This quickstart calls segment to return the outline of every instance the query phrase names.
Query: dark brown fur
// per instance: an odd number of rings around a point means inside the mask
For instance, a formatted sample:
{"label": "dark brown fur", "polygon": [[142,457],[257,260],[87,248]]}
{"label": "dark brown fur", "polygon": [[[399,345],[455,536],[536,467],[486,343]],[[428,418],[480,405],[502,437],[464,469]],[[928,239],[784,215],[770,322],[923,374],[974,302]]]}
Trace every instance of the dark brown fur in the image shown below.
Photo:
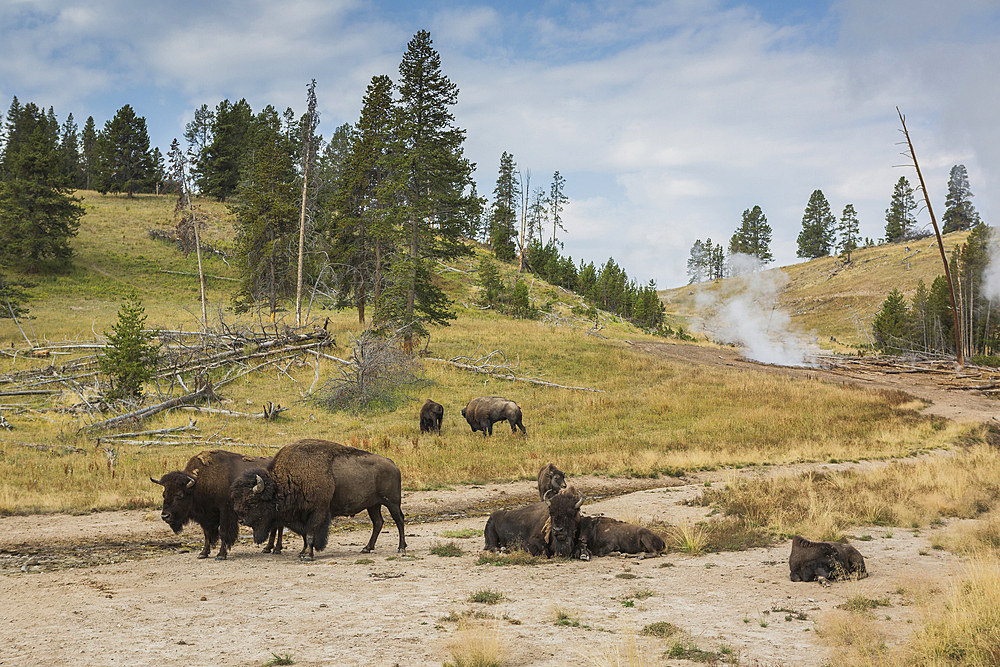
{"label": "dark brown fur", "polygon": [[303,535],[305,542],[300,558],[314,558],[314,550],[323,550],[327,543],[329,527],[333,516],[352,516],[366,509],[373,524],[372,535],[363,552],[367,553],[373,550],[384,522],[380,507],[387,507],[397,527],[399,535],[398,552],[405,552],[404,522],[401,507],[401,473],[390,459],[366,451],[324,440],[305,439],[286,446],[279,450],[267,469],[250,470],[242,474],[232,485],[233,504],[241,522],[253,527],[255,543],[263,541],[272,527],[282,525]]}
{"label": "dark brown fur", "polygon": [[510,424],[513,434],[519,428],[521,432],[527,434],[522,422],[522,412],[519,406],[513,401],[500,397],[480,397],[470,400],[466,407],[462,409],[461,414],[465,417],[473,432],[482,431],[485,435],[492,435],[494,423],[506,420]]}
{"label": "dark brown fur", "polygon": [[545,501],[547,492],[558,493],[566,487],[565,474],[553,464],[549,463],[541,468],[538,475],[538,487],[540,499]]}
{"label": "dark brown fur", "polygon": [[444,410],[443,406],[430,399],[427,399],[421,409],[419,420],[421,432],[437,431],[440,434],[443,418]]}
{"label": "dark brown fur", "polygon": [[[178,535],[189,521],[194,521],[203,529],[205,545],[198,558],[207,558],[211,550],[221,538],[221,545],[216,560],[225,560],[238,536],[239,525],[230,496],[230,485],[246,470],[267,466],[271,461],[271,457],[252,457],[222,450],[205,450],[189,459],[183,471],[168,472],[158,480],[151,477],[151,481],[163,487],[163,501],[161,517]],[[275,534],[271,533],[267,551],[273,547]],[[276,552],[281,552],[281,539],[279,533]]]}
{"label": "dark brown fur", "polygon": [[580,505],[584,497],[561,493],[550,497],[548,501],[539,502],[514,510],[499,510],[490,515],[484,531],[485,550],[493,552],[505,547],[512,549],[522,548],[534,556],[543,555],[547,557],[557,556],[568,557],[572,556]]}
{"label": "dark brown fur", "polygon": [[853,576],[860,578],[868,576],[864,559],[857,549],[848,544],[837,542],[812,542],[800,536],[794,536],[792,542],[792,546],[789,559],[790,577],[793,582],[803,581],[807,582],[817,580],[825,584],[827,580]]}
{"label": "dark brown fur", "polygon": [[658,556],[666,547],[665,542],[660,536],[648,529],[604,516],[596,517],[581,516],[578,524],[576,556],[586,559],[590,556],[605,556],[615,552],[635,554],[640,553],[650,553]]}

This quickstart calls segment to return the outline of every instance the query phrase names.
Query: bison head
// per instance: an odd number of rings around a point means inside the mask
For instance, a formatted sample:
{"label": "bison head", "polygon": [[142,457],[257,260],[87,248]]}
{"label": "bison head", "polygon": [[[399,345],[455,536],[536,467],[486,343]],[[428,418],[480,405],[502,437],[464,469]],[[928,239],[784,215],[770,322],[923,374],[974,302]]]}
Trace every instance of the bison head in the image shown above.
{"label": "bison head", "polygon": [[175,533],[179,534],[190,519],[195,497],[196,478],[184,472],[175,471],[163,475],[159,481],[151,477],[151,481],[163,487],[163,504],[161,512],[161,519],[167,523]]}
{"label": "bison head", "polygon": [[253,529],[255,543],[259,544],[267,540],[272,527],[277,521],[276,485],[267,471],[263,469],[253,469],[243,473],[231,486],[231,495],[234,509],[241,523]]}
{"label": "bison head", "polygon": [[546,499],[549,510],[549,534],[546,536],[550,551],[554,554],[561,557],[571,557],[574,549],[574,540],[577,530],[577,525],[580,518],[580,511],[584,498],[582,494],[577,494],[573,492],[556,494]]}

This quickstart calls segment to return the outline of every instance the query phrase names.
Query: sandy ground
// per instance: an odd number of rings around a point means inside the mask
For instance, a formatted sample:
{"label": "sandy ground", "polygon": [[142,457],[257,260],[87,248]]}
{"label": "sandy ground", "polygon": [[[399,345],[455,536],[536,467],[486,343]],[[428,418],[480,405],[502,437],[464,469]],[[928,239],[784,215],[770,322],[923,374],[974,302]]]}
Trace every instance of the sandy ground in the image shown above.
{"label": "sandy ground", "polygon": [[[606,665],[646,624],[669,621],[683,632],[670,638],[635,637],[650,665],[692,665],[665,655],[676,641],[738,660],[742,666],[825,665],[831,650],[817,629],[825,627],[846,600],[859,595],[889,602],[866,621],[878,625],[892,643],[919,626],[918,611],[906,594],[912,583],[933,581],[942,588],[962,571],[960,559],[931,547],[934,530],[857,528],[853,542],[865,556],[871,576],[858,582],[838,582],[829,587],[788,581],[788,542],[742,552],[689,556],[675,554],[647,559],[611,557],[515,566],[478,565],[486,511],[495,506],[516,506],[533,499],[533,484],[517,483],[404,494],[409,550],[404,558],[395,553],[395,528],[389,520],[374,555],[360,554],[371,530],[360,522],[337,521],[328,549],[310,564],[297,561],[298,537],[278,556],[262,554],[245,533],[227,561],[197,560],[202,531],[193,525],[176,537],[153,511],[112,512],[80,516],[0,517],[0,665],[197,665],[260,666],[277,655],[290,655],[297,665],[440,665],[451,658],[450,646],[471,641],[458,619],[472,619],[474,638],[496,638],[511,665]],[[709,509],[684,504],[704,490],[706,482],[722,482],[734,474],[757,474],[761,471],[724,471],[677,479],[641,480],[573,479],[589,498],[583,513],[678,524],[703,518]],[[749,364],[728,351],[677,346],[649,351],[696,363]],[[944,394],[929,409],[991,420],[990,400],[962,393],[963,407]],[[494,605],[470,602],[470,595],[484,589],[504,596]],[[430,548],[450,542],[460,545],[463,556],[433,556]],[[474,530],[469,538],[444,537],[444,531]],[[806,466],[767,470],[767,474],[795,474]],[[764,368],[765,372],[820,373],[825,371]],[[569,616],[569,625],[556,624],[557,611]],[[849,466],[818,464],[817,469]],[[930,386],[922,397],[934,400]]]}

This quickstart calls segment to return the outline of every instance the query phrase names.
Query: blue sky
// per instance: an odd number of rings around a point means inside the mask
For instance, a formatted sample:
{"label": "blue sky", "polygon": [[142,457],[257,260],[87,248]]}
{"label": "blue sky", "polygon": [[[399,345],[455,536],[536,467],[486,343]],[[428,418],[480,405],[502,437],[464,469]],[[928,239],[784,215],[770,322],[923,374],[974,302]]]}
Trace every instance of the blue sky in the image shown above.
{"label": "blue sky", "polygon": [[534,186],[548,187],[555,169],[566,178],[565,253],[600,264],[611,256],[641,283],[653,278],[661,288],[684,285],[690,248],[697,238],[727,245],[745,210],[760,204],[771,226],[775,265],[793,264],[803,211],[813,190],[822,189],[837,217],[849,202],[858,212],[863,236],[881,238],[893,185],[901,175],[916,183],[913,169],[903,168],[896,105],[905,112],[938,218],[943,214],[948,174],[954,163],[967,166],[976,207],[986,222],[996,225],[1000,179],[1000,4],[993,0],[831,0],[824,2],[709,0],[478,2],[367,2],[360,0],[145,0],[0,0],[0,114],[13,98],[55,109],[60,122],[71,112],[80,127],[89,115],[101,126],[125,103],[146,118],[152,142],[165,153],[199,105],[246,98],[255,111],[267,104],[303,112],[306,83],[316,78],[322,134],[357,118],[364,89],[373,75],[386,74],[395,79],[408,40],[420,29],[430,30],[445,73],[460,89],[455,122],[467,131],[466,154],[476,165],[480,193],[492,193],[501,152],[509,151]]}

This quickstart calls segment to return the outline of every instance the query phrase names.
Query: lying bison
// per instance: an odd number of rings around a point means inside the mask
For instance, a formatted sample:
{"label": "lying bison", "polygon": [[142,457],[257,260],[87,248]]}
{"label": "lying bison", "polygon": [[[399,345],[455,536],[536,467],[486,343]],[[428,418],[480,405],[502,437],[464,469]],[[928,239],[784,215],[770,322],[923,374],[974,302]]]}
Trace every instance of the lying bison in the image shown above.
{"label": "lying bison", "polygon": [[828,580],[851,576],[862,578],[867,576],[864,559],[857,549],[848,544],[837,542],[812,542],[800,536],[793,536],[792,547],[789,559],[790,577],[793,582],[818,580],[822,585],[828,585]]}
{"label": "lying bison", "polygon": [[538,475],[538,487],[540,499],[545,500],[547,492],[557,493],[565,487],[566,487],[565,474],[557,468],[553,464],[549,463],[541,468]]}
{"label": "lying bison", "polygon": [[234,508],[241,522],[253,528],[255,542],[261,543],[273,528],[282,525],[304,536],[304,545],[299,558],[313,560],[315,551],[326,548],[330,523],[333,516],[352,516],[363,510],[367,510],[373,525],[372,535],[363,553],[373,551],[384,522],[380,507],[387,507],[398,529],[399,537],[398,552],[405,553],[404,523],[401,508],[401,473],[391,460],[376,454],[325,440],[305,439],[280,448],[267,468],[245,471],[231,486]]}
{"label": "lying bison", "polygon": [[583,560],[589,560],[590,556],[605,556],[615,552],[632,554],[647,553],[658,555],[666,548],[664,540],[657,534],[646,528],[627,523],[608,517],[601,516],[597,517],[582,516],[579,520],[574,555]]}
{"label": "lying bison", "polygon": [[470,400],[466,407],[461,412],[462,416],[466,418],[473,432],[482,431],[485,435],[492,435],[494,423],[505,420],[509,422],[513,434],[519,428],[522,433],[527,433],[522,423],[522,412],[519,406],[514,402],[501,397],[481,397]]}
{"label": "lying bison", "polygon": [[523,549],[534,556],[542,555],[568,557],[572,556],[580,506],[584,500],[582,494],[578,496],[565,493],[550,494],[547,499],[515,510],[499,510],[490,515],[484,531],[485,550],[493,552],[505,547],[511,549]]}
{"label": "lying bison", "polygon": [[[238,537],[239,526],[230,495],[230,486],[243,471],[266,466],[272,461],[270,457],[252,457],[222,450],[206,450],[192,457],[187,463],[184,470],[166,473],[158,480],[151,477],[151,481],[163,487],[163,502],[161,517],[178,535],[189,521],[194,521],[203,529],[205,545],[198,558],[207,558],[215,544],[222,538],[217,560],[224,560]],[[273,550],[280,554],[281,548],[280,526],[275,526],[275,530],[270,534],[266,552]],[[277,547],[273,544],[277,532]]]}
{"label": "lying bison", "polygon": [[421,409],[419,420],[421,433],[435,430],[440,434],[443,418],[444,410],[443,406],[430,399],[427,399]]}

